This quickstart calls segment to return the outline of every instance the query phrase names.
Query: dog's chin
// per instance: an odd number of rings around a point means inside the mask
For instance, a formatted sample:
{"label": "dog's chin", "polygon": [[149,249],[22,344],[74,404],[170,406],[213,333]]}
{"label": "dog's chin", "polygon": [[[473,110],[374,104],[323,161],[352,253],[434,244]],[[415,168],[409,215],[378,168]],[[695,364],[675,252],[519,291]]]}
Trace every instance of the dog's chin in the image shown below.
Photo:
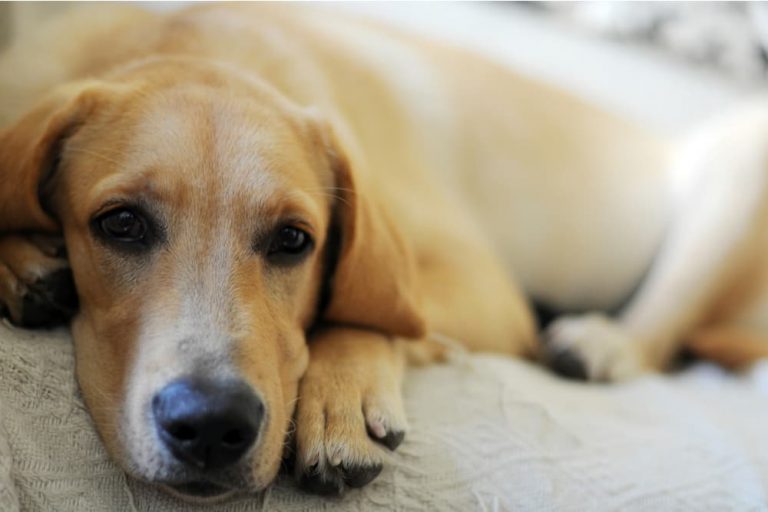
{"label": "dog's chin", "polygon": [[174,484],[162,484],[161,487],[172,495],[185,501],[197,503],[210,503],[222,501],[230,497],[239,490],[235,488],[230,488],[205,480],[200,480]]}

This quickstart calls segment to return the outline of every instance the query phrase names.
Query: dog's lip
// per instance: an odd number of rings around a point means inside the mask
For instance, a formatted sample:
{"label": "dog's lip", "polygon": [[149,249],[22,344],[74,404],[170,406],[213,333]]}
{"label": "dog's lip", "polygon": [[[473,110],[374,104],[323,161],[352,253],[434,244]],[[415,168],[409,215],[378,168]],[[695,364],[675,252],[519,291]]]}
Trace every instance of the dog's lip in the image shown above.
{"label": "dog's lip", "polygon": [[205,480],[194,480],[182,483],[166,484],[166,487],[170,489],[173,493],[180,495],[182,497],[197,500],[219,500],[224,498],[235,492],[235,489]]}

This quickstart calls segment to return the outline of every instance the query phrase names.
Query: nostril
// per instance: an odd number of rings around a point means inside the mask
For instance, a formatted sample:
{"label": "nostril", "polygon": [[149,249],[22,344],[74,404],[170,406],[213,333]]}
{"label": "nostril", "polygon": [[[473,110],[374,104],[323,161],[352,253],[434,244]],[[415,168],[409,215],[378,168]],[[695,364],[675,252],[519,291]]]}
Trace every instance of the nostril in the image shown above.
{"label": "nostril", "polygon": [[243,430],[237,429],[232,430],[228,431],[222,436],[221,440],[221,444],[226,447],[232,449],[241,447],[252,440],[252,436],[247,435]]}
{"label": "nostril", "polygon": [[193,427],[187,424],[182,423],[173,424],[166,428],[167,432],[174,438],[179,441],[184,442],[190,442],[196,440],[198,436],[197,430]]}

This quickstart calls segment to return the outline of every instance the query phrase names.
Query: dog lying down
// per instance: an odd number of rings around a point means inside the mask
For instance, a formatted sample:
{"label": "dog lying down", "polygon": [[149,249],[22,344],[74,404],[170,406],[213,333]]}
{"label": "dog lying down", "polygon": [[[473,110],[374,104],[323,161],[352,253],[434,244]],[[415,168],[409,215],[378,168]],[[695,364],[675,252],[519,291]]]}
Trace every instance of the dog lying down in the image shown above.
{"label": "dog lying down", "polygon": [[[664,369],[684,344],[697,354],[737,367],[768,355],[768,182],[768,101],[756,101],[676,145],[474,55],[310,6],[204,5],[164,16],[114,6],[84,8],[15,43],[0,61],[4,126],[0,139],[0,299],[13,323],[33,327],[72,321],[79,386],[105,446],[128,473],[186,498],[215,500],[239,491],[260,492],[275,478],[284,456],[292,459],[298,481],[316,493],[338,493],[367,484],[379,474],[387,450],[396,450],[408,429],[399,388],[405,363],[427,363],[445,357],[445,339],[458,340],[469,349],[544,359],[563,374],[593,380],[617,380]],[[542,334],[536,331],[532,300],[562,313]]]}

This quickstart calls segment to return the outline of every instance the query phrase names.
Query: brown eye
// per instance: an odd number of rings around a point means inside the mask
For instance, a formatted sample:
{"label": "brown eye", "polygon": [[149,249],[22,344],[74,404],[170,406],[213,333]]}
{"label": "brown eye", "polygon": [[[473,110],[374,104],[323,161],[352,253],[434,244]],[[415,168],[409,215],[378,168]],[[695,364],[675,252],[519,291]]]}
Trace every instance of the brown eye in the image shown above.
{"label": "brown eye", "polygon": [[279,230],[274,240],[270,249],[270,253],[282,252],[290,254],[297,254],[302,252],[307,248],[309,240],[307,233],[297,228],[291,227],[284,227]]}
{"label": "brown eye", "polygon": [[133,211],[128,209],[119,209],[107,213],[100,217],[98,221],[98,225],[103,234],[112,239],[121,242],[139,242],[143,241],[147,233],[147,223],[140,215]]}
{"label": "brown eye", "polygon": [[268,256],[273,262],[286,264],[297,263],[308,253],[313,244],[312,239],[308,233],[298,228],[287,226],[279,229],[274,235],[268,252]]}

